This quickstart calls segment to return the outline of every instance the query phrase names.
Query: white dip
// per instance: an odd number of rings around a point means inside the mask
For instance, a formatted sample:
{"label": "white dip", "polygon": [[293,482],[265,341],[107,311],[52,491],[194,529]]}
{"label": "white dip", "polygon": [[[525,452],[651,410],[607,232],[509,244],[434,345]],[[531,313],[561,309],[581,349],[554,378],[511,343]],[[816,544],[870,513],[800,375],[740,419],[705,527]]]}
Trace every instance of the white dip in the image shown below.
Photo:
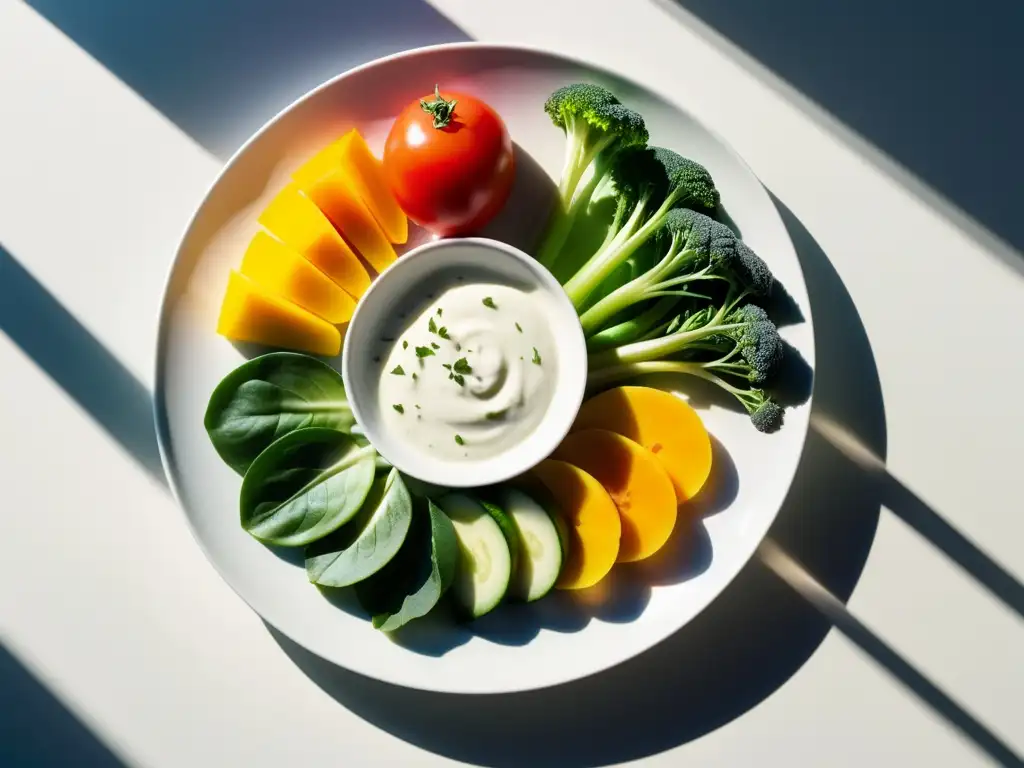
{"label": "white dip", "polygon": [[381,355],[378,400],[383,426],[425,452],[446,459],[485,459],[501,453],[527,438],[545,416],[553,396],[558,367],[550,296],[541,290],[529,291],[513,286],[468,280],[453,281],[414,305],[414,310],[387,338]]}

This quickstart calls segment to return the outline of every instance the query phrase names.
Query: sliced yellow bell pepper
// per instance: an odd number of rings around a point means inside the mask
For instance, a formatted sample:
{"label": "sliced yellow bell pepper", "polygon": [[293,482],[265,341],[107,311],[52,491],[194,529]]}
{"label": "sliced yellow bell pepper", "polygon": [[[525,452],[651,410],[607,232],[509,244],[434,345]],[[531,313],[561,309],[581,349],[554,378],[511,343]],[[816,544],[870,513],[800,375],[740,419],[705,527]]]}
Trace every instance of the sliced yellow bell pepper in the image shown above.
{"label": "sliced yellow bell pepper", "polygon": [[337,227],[346,239],[358,252],[360,256],[378,272],[382,271],[396,259],[395,250],[367,207],[355,190],[349,172],[345,170],[338,169],[329,172],[315,181],[300,185],[303,191]]}
{"label": "sliced yellow bell pepper", "polygon": [[274,236],[295,250],[354,297],[359,298],[369,286],[370,278],[363,264],[336,230],[334,226],[313,202],[301,192],[295,184],[289,184],[273,199],[259,216],[259,222]]}
{"label": "sliced yellow bell pepper", "polygon": [[261,344],[266,346],[310,353],[331,357],[340,353],[342,337],[337,327],[299,306],[274,295],[254,281],[232,269],[222,305],[217,327],[218,333],[232,340]]}
{"label": "sliced yellow bell pepper", "polygon": [[355,308],[355,300],[338,285],[294,250],[264,231],[259,231],[252,239],[243,257],[240,272],[276,295],[312,312],[334,325],[350,320]]}
{"label": "sliced yellow bell pepper", "polygon": [[408,238],[408,219],[388,187],[380,160],[374,156],[366,142],[356,129],[352,129],[309,160],[293,174],[293,180],[301,186],[308,186],[334,170],[346,171],[354,189],[367,206],[391,243],[404,244]]}

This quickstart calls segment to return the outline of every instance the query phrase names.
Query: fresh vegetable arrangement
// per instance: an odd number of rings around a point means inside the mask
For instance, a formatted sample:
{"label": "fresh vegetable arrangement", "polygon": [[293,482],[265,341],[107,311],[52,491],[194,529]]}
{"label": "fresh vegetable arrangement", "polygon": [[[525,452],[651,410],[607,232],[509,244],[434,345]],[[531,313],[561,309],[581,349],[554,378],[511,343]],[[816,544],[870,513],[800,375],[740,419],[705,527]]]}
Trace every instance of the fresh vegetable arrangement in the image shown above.
{"label": "fresh vegetable arrangement", "polygon": [[[647,372],[675,372],[707,379],[735,397],[763,433],[780,427],[783,412],[764,389],[779,366],[784,347],[761,302],[771,294],[774,279],[767,265],[717,217],[720,195],[707,168],[666,148],[651,146],[643,117],[596,84],[573,84],[554,91],[543,108],[567,140],[556,205],[535,256],[561,280],[587,338],[589,397],[559,448],[529,473],[499,486],[457,491],[428,487],[393,468],[361,434],[339,372],[325,361],[342,350],[342,329],[375,275],[398,258],[409,236],[409,219],[443,237],[475,232],[495,215],[509,196],[515,164],[511,139],[498,113],[474,96],[439,91],[408,105],[395,120],[379,161],[356,130],[351,130],[305,163],[259,215],[260,226],[229,280],[216,329],[228,339],[280,348],[245,362],[225,377],[210,396],[204,425],[220,458],[240,476],[240,526],[258,541],[271,546],[303,547],[308,580],[323,589],[352,588],[376,628],[392,632],[447,601],[463,621],[482,617],[507,600],[534,602],[554,589],[581,590],[599,583],[617,563],[649,559],[665,546],[712,471],[711,439],[694,408],[667,392],[645,386],[606,386]],[[439,304],[422,324],[430,347],[393,337],[396,353],[416,356],[409,365],[389,365],[393,388],[415,384],[417,365],[449,343],[460,358],[444,366],[453,393],[465,386],[477,360],[447,333],[448,314]],[[615,210],[601,244],[585,250],[573,235],[586,213],[599,203]],[[515,341],[524,333],[519,315],[506,321],[490,294],[481,304]],[[545,364],[535,345],[519,357],[531,372]],[[395,402],[402,419],[421,419],[420,405]]]}

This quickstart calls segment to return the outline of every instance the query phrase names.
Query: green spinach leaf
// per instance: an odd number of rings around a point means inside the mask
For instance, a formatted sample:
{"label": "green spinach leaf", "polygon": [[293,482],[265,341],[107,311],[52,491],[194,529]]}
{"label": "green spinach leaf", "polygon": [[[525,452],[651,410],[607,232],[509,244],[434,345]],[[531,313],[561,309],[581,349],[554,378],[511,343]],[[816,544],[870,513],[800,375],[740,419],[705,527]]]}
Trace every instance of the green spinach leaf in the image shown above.
{"label": "green spinach leaf", "polygon": [[376,453],[372,447],[360,445],[350,436],[334,429],[312,427],[295,430],[275,441],[253,461],[243,479],[240,497],[241,525],[254,537],[268,544],[287,546],[306,545],[334,531],[347,522],[359,511],[373,483]]}
{"label": "green spinach leaf", "polygon": [[306,547],[305,564],[310,582],[329,587],[343,587],[359,582],[377,572],[391,560],[400,549],[408,533],[412,517],[412,499],[399,472],[393,468],[388,474],[378,474],[360,511],[352,520],[330,535]]}
{"label": "green spinach leaf", "polygon": [[291,352],[273,352],[255,358],[241,365],[225,377],[211,395],[205,415],[204,423],[214,447],[223,460],[239,474],[244,474],[256,457],[274,441],[297,429],[308,427],[328,427],[345,432],[351,431],[354,419],[340,374],[324,362],[310,356]]}
{"label": "green spinach leaf", "polygon": [[374,627],[387,632],[393,631],[431,611],[452,584],[459,558],[457,538],[452,523],[442,511],[428,500],[414,509],[412,525],[403,546],[391,561],[373,576],[354,585],[361,605],[370,613]]}

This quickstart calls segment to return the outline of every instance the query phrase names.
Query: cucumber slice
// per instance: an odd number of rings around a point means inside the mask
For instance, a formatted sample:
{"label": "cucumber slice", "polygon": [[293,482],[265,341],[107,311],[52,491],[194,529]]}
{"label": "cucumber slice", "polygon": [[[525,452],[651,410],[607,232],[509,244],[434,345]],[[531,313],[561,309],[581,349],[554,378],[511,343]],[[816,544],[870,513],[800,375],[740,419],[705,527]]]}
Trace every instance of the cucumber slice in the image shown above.
{"label": "cucumber slice", "polygon": [[565,546],[568,539],[564,524],[560,517],[526,493],[516,488],[500,488],[494,497],[514,523],[518,532],[519,550],[518,567],[514,572],[508,595],[529,602],[540,599],[552,589],[559,576],[565,556]]}
{"label": "cucumber slice", "polygon": [[474,495],[475,500],[483,507],[499,526],[509,548],[511,561],[510,567],[514,578],[517,570],[521,546],[517,527],[511,516],[500,506],[493,501],[486,501]]}
{"label": "cucumber slice", "polygon": [[459,545],[460,562],[451,591],[457,606],[462,613],[471,618],[477,618],[494,609],[502,600],[508,589],[512,573],[512,551],[498,522],[479,502],[463,494],[453,493],[438,499],[437,504],[452,522]]}

